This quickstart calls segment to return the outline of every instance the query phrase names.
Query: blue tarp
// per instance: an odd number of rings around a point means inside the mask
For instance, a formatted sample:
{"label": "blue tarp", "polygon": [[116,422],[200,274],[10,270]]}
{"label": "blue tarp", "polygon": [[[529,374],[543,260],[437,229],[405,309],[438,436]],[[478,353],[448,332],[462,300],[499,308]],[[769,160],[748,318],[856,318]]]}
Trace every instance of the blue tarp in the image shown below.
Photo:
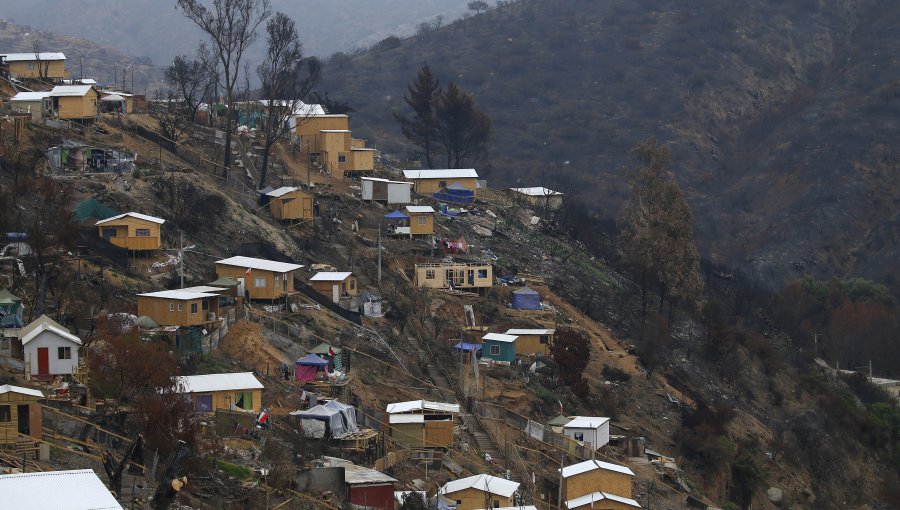
{"label": "blue tarp", "polygon": [[512,297],[512,309],[537,310],[541,310],[541,301],[539,293],[527,287],[514,291]]}
{"label": "blue tarp", "polygon": [[433,197],[438,200],[443,202],[458,203],[469,203],[474,202],[474,192],[457,183],[453,183],[434,193]]}
{"label": "blue tarp", "polygon": [[308,354],[304,357],[296,360],[296,365],[307,366],[327,366],[330,361],[320,358],[314,354]]}
{"label": "blue tarp", "polygon": [[396,210],[384,216],[384,218],[394,220],[404,220],[409,219],[409,216],[405,214],[398,210]]}
{"label": "blue tarp", "polygon": [[478,344],[464,343],[461,342],[454,345],[454,350],[461,350],[465,352],[470,352],[474,350],[476,353],[480,353],[482,350],[482,345]]}

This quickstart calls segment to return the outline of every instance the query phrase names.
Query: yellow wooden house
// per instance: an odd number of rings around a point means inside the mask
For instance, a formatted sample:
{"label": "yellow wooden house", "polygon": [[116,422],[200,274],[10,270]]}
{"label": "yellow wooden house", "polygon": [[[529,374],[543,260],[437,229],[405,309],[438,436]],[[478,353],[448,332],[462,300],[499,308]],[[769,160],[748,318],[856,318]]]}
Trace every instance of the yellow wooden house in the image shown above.
{"label": "yellow wooden house", "polygon": [[269,208],[270,212],[275,219],[281,221],[311,220],[314,214],[313,201],[313,196],[296,187],[281,187],[265,194],[269,201]]}
{"label": "yellow wooden house", "polygon": [[420,170],[403,170],[405,179],[414,183],[414,191],[420,194],[431,194],[453,184],[458,184],[473,192],[476,192],[478,175],[475,169],[439,169],[427,170],[424,169]]}
{"label": "yellow wooden house", "polygon": [[304,105],[311,108],[304,114],[296,116],[294,131],[300,139],[300,154],[311,166],[324,169],[334,174],[345,176],[374,171],[376,149],[366,147],[366,140],[353,138],[349,125],[349,116],[342,114],[326,114],[319,105]]}
{"label": "yellow wooden house", "polygon": [[514,506],[514,497],[520,486],[519,482],[484,474],[480,474],[448,482],[439,490],[439,495],[455,504],[456,510],[475,510],[489,508],[488,509]]}
{"label": "yellow wooden house", "polygon": [[331,299],[336,303],[340,302],[341,297],[351,296],[355,296],[359,294],[358,277],[351,272],[324,271],[316,273],[309,281],[311,287],[319,293]]}
{"label": "yellow wooden house", "polygon": [[409,205],[405,207],[406,213],[410,218],[409,222],[410,238],[421,237],[430,237],[434,235],[434,217],[436,212],[431,206]]}
{"label": "yellow wooden house", "polygon": [[40,400],[44,398],[43,393],[39,390],[3,384],[0,388],[0,444],[14,443],[28,437],[40,440],[42,436],[42,420]]}
{"label": "yellow wooden house", "polygon": [[453,437],[453,430],[456,415],[460,413],[460,405],[454,404],[418,400],[388,404],[385,413],[386,429],[393,440],[399,444],[411,448],[433,448],[446,449],[452,447]]}
{"label": "yellow wooden house", "polygon": [[564,197],[563,193],[552,190],[545,187],[525,187],[523,188],[510,188],[508,191],[509,197],[518,202],[534,208],[550,210],[558,210],[562,205]]}
{"label": "yellow wooden house", "polygon": [[12,53],[0,54],[0,58],[6,64],[9,74],[15,76],[23,78],[48,79],[54,81],[68,78],[68,73],[65,69],[65,55],[60,52],[28,52],[26,53]]}
{"label": "yellow wooden house", "polygon": [[295,292],[294,284],[295,272],[303,267],[302,265],[243,256],[237,256],[215,262],[217,278],[230,277],[238,281],[238,287],[237,294],[251,300],[277,300]]}
{"label": "yellow wooden house", "polygon": [[149,317],[160,326],[201,326],[216,321],[219,316],[219,302],[220,294],[216,292],[199,292],[195,290],[181,289],[138,294],[137,299],[137,315]]}
{"label": "yellow wooden house", "polygon": [[487,264],[452,262],[450,263],[428,263],[415,265],[415,283],[417,287],[425,288],[475,290],[492,287],[493,283],[492,266]]}
{"label": "yellow wooden house", "polygon": [[213,413],[218,409],[259,412],[262,407],[262,391],[264,387],[250,371],[241,373],[227,373],[176,377],[176,390],[189,396],[197,413]]}
{"label": "yellow wooden house", "polygon": [[129,212],[98,221],[94,225],[98,227],[98,235],[105,240],[116,246],[132,251],[146,251],[159,250],[161,246],[160,226],[166,221],[164,219],[134,212]]}
{"label": "yellow wooden house", "polygon": [[562,497],[566,508],[573,510],[577,508],[589,507],[593,504],[593,509],[616,510],[640,508],[632,499],[632,486],[634,474],[628,467],[616,464],[595,460],[589,460],[562,468],[561,472],[562,486],[561,484]]}
{"label": "yellow wooden house", "polygon": [[508,329],[505,334],[517,336],[516,349],[517,355],[532,355],[539,353],[545,355],[549,355],[550,346],[552,346],[555,333],[555,329]]}
{"label": "yellow wooden house", "polygon": [[52,89],[50,95],[52,102],[52,111],[58,119],[73,120],[83,120],[96,118],[99,112],[100,94],[92,85],[59,85]]}

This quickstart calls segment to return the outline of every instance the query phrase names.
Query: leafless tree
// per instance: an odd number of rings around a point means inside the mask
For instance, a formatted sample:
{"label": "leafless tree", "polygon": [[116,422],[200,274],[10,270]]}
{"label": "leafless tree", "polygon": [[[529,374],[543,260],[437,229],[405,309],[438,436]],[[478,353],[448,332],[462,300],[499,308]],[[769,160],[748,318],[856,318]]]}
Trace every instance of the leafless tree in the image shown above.
{"label": "leafless tree", "polygon": [[[175,57],[173,64],[166,69],[164,75],[166,83],[181,96],[185,115],[190,121],[194,121],[198,110],[203,101],[207,99],[212,90],[215,77],[205,62],[200,58],[191,58],[187,56],[180,55]],[[207,54],[208,50],[203,43],[197,54]]]}
{"label": "leafless tree", "polygon": [[273,145],[283,138],[289,130],[289,122],[292,117],[298,117],[298,121],[308,118],[309,112],[299,111],[304,99],[319,80],[320,74],[320,66],[317,59],[303,59],[302,48],[294,21],[284,13],[278,12],[268,22],[266,27],[268,47],[264,61],[257,67],[257,72],[262,84],[262,96],[265,106],[265,117],[262,128],[264,138],[262,159],[259,178],[259,188],[264,188],[266,181],[269,156]]}
{"label": "leafless tree", "polygon": [[41,59],[40,44],[40,39],[35,39],[33,43],[33,47],[38,75],[38,78],[42,80],[46,79],[49,73],[49,61],[44,61]]}
{"label": "leafless tree", "polygon": [[203,0],[178,0],[177,4],[187,18],[193,22],[211,38],[211,50],[220,66],[219,83],[224,88],[226,105],[229,110],[226,119],[224,160],[225,176],[227,176],[231,161],[231,139],[233,132],[233,115],[231,111],[233,95],[240,73],[242,60],[245,52],[257,37],[257,29],[271,14],[269,0],[212,0],[212,4],[208,9]]}
{"label": "leafless tree", "polygon": [[149,110],[150,115],[159,122],[160,134],[174,144],[183,136],[184,110],[174,91],[169,90],[165,92],[161,91],[157,91],[156,96],[156,100],[151,102]]}

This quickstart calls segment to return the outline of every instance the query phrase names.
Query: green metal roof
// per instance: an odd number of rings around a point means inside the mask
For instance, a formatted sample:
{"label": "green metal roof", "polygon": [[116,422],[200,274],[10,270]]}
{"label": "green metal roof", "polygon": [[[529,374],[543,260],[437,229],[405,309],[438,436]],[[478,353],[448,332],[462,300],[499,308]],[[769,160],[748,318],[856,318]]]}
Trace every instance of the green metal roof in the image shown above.
{"label": "green metal roof", "polygon": [[78,222],[84,222],[92,218],[99,220],[106,219],[117,215],[118,213],[95,199],[92,198],[81,202],[74,210],[74,214]]}
{"label": "green metal roof", "polygon": [[219,287],[235,287],[239,285],[239,283],[236,279],[229,277],[222,277],[210,283],[209,282],[208,286]]}
{"label": "green metal roof", "polygon": [[332,348],[336,354],[340,354],[343,350],[326,343],[321,343],[310,350],[311,353],[316,354],[323,354],[327,355],[329,348]]}

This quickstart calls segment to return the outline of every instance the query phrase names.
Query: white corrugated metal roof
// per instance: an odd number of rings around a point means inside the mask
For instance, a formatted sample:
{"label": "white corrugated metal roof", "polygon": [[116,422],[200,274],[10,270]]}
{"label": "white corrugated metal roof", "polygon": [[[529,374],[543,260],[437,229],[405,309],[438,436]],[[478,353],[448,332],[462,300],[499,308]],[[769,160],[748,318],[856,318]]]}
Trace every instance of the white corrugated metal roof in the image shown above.
{"label": "white corrugated metal roof", "polygon": [[421,170],[405,170],[403,171],[405,179],[440,179],[463,178],[477,178],[478,175],[475,169],[423,169]]}
{"label": "white corrugated metal roof", "polygon": [[397,424],[420,423],[424,423],[424,415],[418,414],[407,415],[405,414],[390,414],[389,417],[389,424]]}
{"label": "white corrugated metal roof", "polygon": [[11,393],[16,393],[39,397],[39,398],[43,398],[44,394],[39,390],[10,385],[7,384],[0,386],[0,394]]}
{"label": "white corrugated metal roof", "polygon": [[55,509],[78,510],[122,510],[122,506],[116,500],[97,475],[90,469],[64,471],[53,471],[0,475],[0,492],[3,496],[3,500],[18,510],[42,510]]}
{"label": "white corrugated metal roof", "polygon": [[37,53],[31,52],[29,53],[4,53],[0,55],[4,56],[7,62],[26,61],[35,61],[40,60],[44,61],[67,60],[63,52],[39,52]]}
{"label": "white corrugated metal roof", "polygon": [[506,331],[506,334],[511,335],[550,335],[555,333],[555,329],[510,329]]}
{"label": "white corrugated metal roof", "polygon": [[24,328],[25,331],[19,331],[22,334],[21,341],[23,345],[27,343],[44,331],[50,331],[65,339],[77,344],[82,345],[81,339],[45,315],[43,315]]}
{"label": "white corrugated metal roof", "polygon": [[495,333],[488,333],[481,338],[484,340],[489,340],[501,342],[513,342],[518,338],[514,335]]}
{"label": "white corrugated metal roof", "polygon": [[642,508],[635,500],[602,492],[597,492],[585,495],[565,502],[566,508],[573,509],[589,505],[593,502],[598,502],[606,499],[624,504],[636,508]]}
{"label": "white corrugated metal roof", "polygon": [[227,290],[227,289],[219,287],[209,286],[194,286],[178,289],[174,289],[182,292],[203,293],[218,293]]}
{"label": "white corrugated metal roof", "polygon": [[180,376],[176,378],[176,384],[183,393],[199,393],[221,391],[243,390],[254,389],[264,389],[264,387],[255,377],[252,372],[244,372],[240,373],[229,373],[188,376]]}
{"label": "white corrugated metal roof", "polygon": [[526,195],[531,196],[545,196],[562,195],[562,193],[543,187],[525,187],[523,188],[510,188],[510,190]]}
{"label": "white corrugated metal roof", "polygon": [[266,193],[266,196],[271,196],[269,197],[277,198],[294,191],[298,189],[297,187],[292,187],[284,186],[286,187],[281,187],[270,192]]}
{"label": "white corrugated metal roof", "polygon": [[154,223],[161,224],[165,223],[166,220],[161,218],[135,212],[128,212],[123,214],[118,215],[96,222],[95,225],[99,225],[114,221],[126,217],[131,217],[142,220]]}
{"label": "white corrugated metal roof", "polygon": [[50,91],[43,91],[41,92],[19,92],[14,96],[10,98],[10,101],[38,101],[50,97]]}
{"label": "white corrugated metal roof", "polygon": [[345,483],[352,485],[366,485],[370,484],[377,485],[387,484],[397,482],[395,478],[389,476],[376,470],[362,466],[357,465],[352,462],[340,458],[323,456],[324,464],[327,467],[343,467],[345,471]]}
{"label": "white corrugated metal roof", "polygon": [[69,96],[78,97],[83,96],[89,92],[93,85],[57,85],[51,91],[51,97],[60,97]]}
{"label": "white corrugated metal roof", "polygon": [[405,208],[407,212],[413,214],[420,213],[418,214],[427,213],[437,213],[431,206],[423,206],[407,205]]}
{"label": "white corrugated metal roof", "polygon": [[370,177],[361,177],[361,180],[370,181],[380,182],[384,182],[394,184],[400,184],[411,185],[414,183],[403,181],[395,181],[387,179]]}
{"label": "white corrugated metal roof", "polygon": [[632,476],[635,474],[627,467],[622,465],[595,460],[589,460],[562,468],[562,477],[566,478],[594,470],[599,469],[616,472]]}
{"label": "white corrugated metal roof", "polygon": [[536,510],[536,506],[532,505],[521,505],[523,506],[509,507],[503,507],[487,509],[480,509],[483,510]]}
{"label": "white corrugated metal roof", "polygon": [[138,294],[138,296],[166,299],[180,300],[184,301],[218,296],[218,294],[213,293],[189,291],[186,289],[179,289],[175,290],[169,290]]}
{"label": "white corrugated metal roof", "polygon": [[456,413],[460,413],[460,406],[456,404],[443,403],[421,400],[387,404],[386,410],[387,414],[405,413],[428,410],[433,411]]}
{"label": "white corrugated metal roof", "polygon": [[461,479],[448,482],[441,488],[440,494],[445,495],[472,488],[478,490],[505,497],[509,497],[513,495],[519,487],[520,483],[489,475],[481,474]]}
{"label": "white corrugated metal roof", "polygon": [[320,130],[320,132],[327,133],[349,133],[352,131],[348,130],[347,130],[327,129],[325,130]]}
{"label": "white corrugated metal roof", "polygon": [[312,277],[311,277],[309,281],[342,281],[349,277],[354,273],[350,272],[319,272]]}
{"label": "white corrugated metal roof", "polygon": [[216,264],[226,265],[239,267],[277,272],[278,273],[283,273],[296,270],[305,266],[301,265],[274,261],[263,259],[241,256],[235,256],[230,258],[222,260],[216,262]]}
{"label": "white corrugated metal roof", "polygon": [[604,423],[611,419],[607,417],[597,417],[575,416],[572,420],[565,424],[563,428],[583,428],[588,429],[590,428],[595,429],[599,427]]}

